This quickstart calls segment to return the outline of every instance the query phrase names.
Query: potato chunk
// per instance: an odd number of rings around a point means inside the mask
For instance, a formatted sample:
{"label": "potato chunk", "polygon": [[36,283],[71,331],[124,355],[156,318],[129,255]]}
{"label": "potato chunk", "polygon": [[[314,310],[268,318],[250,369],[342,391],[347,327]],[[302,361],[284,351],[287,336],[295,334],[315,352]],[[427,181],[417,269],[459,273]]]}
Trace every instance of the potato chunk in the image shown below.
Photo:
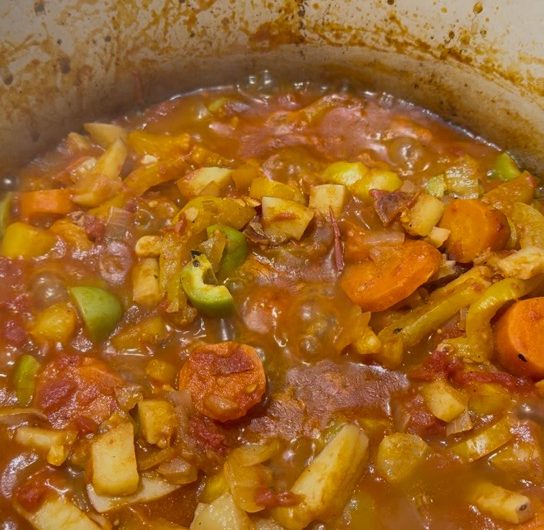
{"label": "potato chunk", "polygon": [[134,429],[132,424],[127,422],[119,425],[108,432],[98,437],[91,445],[91,457],[92,483],[97,493],[105,495],[128,495],[135,492],[138,487],[139,480],[134,445]]}
{"label": "potato chunk", "polygon": [[302,497],[301,502],[294,506],[274,509],[273,516],[281,525],[290,530],[300,530],[313,521],[326,519],[341,510],[351,492],[353,486],[360,477],[367,459],[368,439],[365,433],[355,425],[349,424],[342,427],[336,435],[302,473],[297,479],[291,489],[293,493]]}
{"label": "potato chunk", "polygon": [[196,509],[194,519],[190,526],[190,530],[253,530],[254,526],[246,513],[236,506],[230,494],[225,493],[210,504],[199,504]]}
{"label": "potato chunk", "polygon": [[395,433],[384,437],[379,445],[375,463],[378,473],[390,483],[399,483],[409,478],[426,456],[429,448],[423,439],[416,435],[404,433]]}
{"label": "potato chunk", "polygon": [[317,211],[325,216],[329,216],[331,210],[334,216],[340,216],[347,201],[347,191],[345,186],[337,184],[324,184],[312,187],[310,192],[309,207]]}
{"label": "potato chunk", "polygon": [[277,242],[282,242],[291,239],[299,240],[302,236],[308,225],[314,216],[314,212],[310,209],[294,201],[271,197],[263,197],[262,202],[263,221],[264,229],[267,235]]}
{"label": "potato chunk", "polygon": [[175,412],[173,406],[168,402],[164,400],[147,399],[142,401],[138,404],[138,417],[140,422],[141,434],[148,444],[154,444],[160,447],[166,447],[174,431],[176,420]]}
{"label": "potato chunk", "polygon": [[478,509],[484,513],[494,518],[510,523],[517,524],[525,522],[533,516],[533,511],[531,501],[527,496],[514,492],[488,482],[482,482],[475,487],[471,494],[471,502],[475,504]]}
{"label": "potato chunk", "polygon": [[422,390],[422,394],[426,405],[435,417],[446,422],[450,422],[462,413],[467,407],[468,398],[461,392],[450,385],[441,378],[424,386]]}

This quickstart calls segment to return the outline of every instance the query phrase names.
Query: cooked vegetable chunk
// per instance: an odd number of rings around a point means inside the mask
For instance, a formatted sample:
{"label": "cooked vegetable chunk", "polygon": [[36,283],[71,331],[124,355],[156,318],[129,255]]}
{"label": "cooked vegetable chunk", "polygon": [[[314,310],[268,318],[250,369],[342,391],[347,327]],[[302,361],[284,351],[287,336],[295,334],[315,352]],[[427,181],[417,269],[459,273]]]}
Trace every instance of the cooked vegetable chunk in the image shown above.
{"label": "cooked vegetable chunk", "polygon": [[93,442],[90,448],[92,481],[93,487],[96,492],[103,495],[129,495],[135,493],[138,487],[139,481],[134,445],[134,429],[131,423],[126,422],[115,427],[108,432],[97,437]]}
{"label": "cooked vegetable chunk", "polygon": [[16,395],[18,401],[21,406],[26,406],[30,404],[34,393],[35,385],[35,377],[40,368],[40,363],[34,356],[27,354],[23,354],[17,361],[13,377]]}
{"label": "cooked vegetable chunk", "polygon": [[440,253],[432,246],[422,241],[408,241],[401,245],[386,250],[374,261],[368,261],[347,267],[340,281],[341,287],[352,301],[360,306],[364,311],[382,311],[389,308],[407,297],[428,280],[438,271],[441,263]]}
{"label": "cooked vegetable chunk", "polygon": [[291,200],[272,197],[263,197],[262,201],[263,219],[263,224],[265,232],[276,242],[281,242],[290,239],[300,240],[306,229],[315,214],[311,209]]}
{"label": "cooked vegetable chunk", "polygon": [[544,297],[539,297],[519,301],[514,304],[501,316],[495,327],[495,345],[500,363],[507,369],[515,374],[528,376],[535,379],[544,377],[544,343],[538,339],[544,332]]}
{"label": "cooked vegetable chunk", "polygon": [[324,216],[329,216],[331,212],[334,216],[339,216],[342,212],[347,201],[347,192],[345,186],[336,184],[322,184],[324,185],[313,186],[310,192],[309,207],[316,210]]}
{"label": "cooked vegetable chunk", "polygon": [[275,509],[273,513],[275,518],[281,525],[290,530],[301,530],[313,521],[324,520],[338,512],[342,509],[351,489],[360,477],[367,458],[368,439],[364,432],[357,426],[349,424],[342,427],[297,479],[292,487],[291,492],[302,497],[300,503],[292,507],[284,507]]}
{"label": "cooked vegetable chunk", "polygon": [[386,435],[380,443],[376,457],[376,468],[380,475],[393,484],[400,483],[410,478],[425,458],[429,450],[428,445],[419,436],[405,433],[395,433],[390,435]]}
{"label": "cooked vegetable chunk", "polygon": [[454,388],[442,379],[440,379],[424,386],[422,392],[425,403],[434,416],[443,421],[448,422],[452,421],[463,412],[466,408],[468,400],[466,396],[461,392]]}
{"label": "cooked vegetable chunk", "polygon": [[254,526],[246,513],[239,508],[234,502],[230,494],[226,493],[209,504],[199,504],[195,512],[195,517],[191,523],[190,530],[223,530],[228,528],[230,530],[253,530]]}
{"label": "cooked vegetable chunk", "polygon": [[59,342],[63,344],[67,342],[75,331],[77,321],[77,317],[73,308],[68,304],[64,302],[60,302],[50,306],[42,311],[38,314],[34,323],[31,328],[30,332],[35,339],[39,341],[48,341]]}
{"label": "cooked vegetable chunk", "polygon": [[20,222],[15,222],[7,226],[1,245],[1,255],[10,258],[31,258],[41,256],[51,250],[55,243],[56,238],[51,232]]}
{"label": "cooked vegetable chunk", "polygon": [[447,205],[439,226],[450,231],[450,235],[446,243],[446,249],[450,258],[462,263],[469,263],[487,250],[499,250],[505,247],[510,235],[509,223],[503,213],[490,207],[478,200],[462,200],[458,199],[451,202]]}
{"label": "cooked vegetable chunk", "polygon": [[179,374],[179,388],[188,390],[191,394],[195,408],[204,415],[219,421],[226,421],[236,419],[245,415],[249,409],[261,401],[265,388],[265,375],[262,363],[254,348],[248,345],[231,342],[225,342],[217,344],[204,344],[197,347],[190,353]]}
{"label": "cooked vegetable chunk", "polygon": [[475,486],[471,495],[471,500],[477,507],[481,511],[503,521],[514,524],[522,523],[530,519],[533,515],[532,505],[530,499],[526,496],[503,488],[488,482],[483,482]]}
{"label": "cooked vegetable chunk", "polygon": [[232,169],[217,167],[203,167],[191,172],[180,179],[176,183],[183,197],[193,197],[201,194],[210,195],[217,195],[225,189],[229,185]]}
{"label": "cooked vegetable chunk", "polygon": [[161,447],[167,446],[176,426],[176,418],[174,408],[167,400],[143,400],[138,403],[138,417],[143,438],[150,444],[155,444]]}

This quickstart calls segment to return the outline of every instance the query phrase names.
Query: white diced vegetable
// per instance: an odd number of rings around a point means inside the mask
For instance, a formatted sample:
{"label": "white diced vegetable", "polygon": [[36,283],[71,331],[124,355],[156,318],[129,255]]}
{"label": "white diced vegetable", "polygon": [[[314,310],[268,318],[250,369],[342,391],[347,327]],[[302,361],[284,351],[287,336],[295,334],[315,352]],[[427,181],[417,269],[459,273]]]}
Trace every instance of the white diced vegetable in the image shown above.
{"label": "white diced vegetable", "polygon": [[176,425],[176,417],[174,408],[168,401],[148,399],[139,402],[138,407],[138,417],[140,422],[141,434],[147,443],[157,445],[160,447],[166,447],[170,441]]}
{"label": "white diced vegetable", "polygon": [[32,512],[27,512],[19,508],[18,510],[24,518],[25,517],[36,530],[101,530],[100,526],[89,518],[86,514],[65,498],[52,493],[51,496],[45,499],[36,511]]}
{"label": "white diced vegetable", "polygon": [[363,164],[359,162],[355,162],[353,163],[340,161],[330,164],[324,171],[321,176],[321,177],[324,182],[343,185],[349,189],[369,173],[369,169]]}
{"label": "white diced vegetable", "polygon": [[303,234],[315,214],[312,210],[294,201],[271,197],[263,197],[262,203],[263,226],[267,235],[277,242],[281,242],[290,239],[299,240]]}
{"label": "white diced vegetable", "polygon": [[423,386],[421,391],[426,405],[433,415],[439,419],[446,422],[450,422],[458,416],[466,409],[468,400],[464,394],[450,385],[444,379],[439,379]]}
{"label": "white diced vegetable", "polygon": [[197,196],[206,191],[206,194],[211,195],[210,191],[212,188],[219,193],[227,187],[231,180],[232,169],[219,167],[203,167],[193,171],[177,181],[177,185],[182,195],[187,198]]}
{"label": "white diced vegetable", "polygon": [[190,526],[190,530],[254,530],[253,524],[246,513],[237,507],[233,499],[230,494],[225,493],[210,504],[199,504],[195,512],[195,517]]}
{"label": "white diced vegetable", "polygon": [[483,482],[474,487],[470,497],[471,502],[483,513],[499,520],[514,524],[522,523],[533,517],[533,511],[531,501],[527,496],[506,489],[488,482]]}
{"label": "white diced vegetable", "polygon": [[142,259],[134,268],[132,274],[133,301],[137,304],[146,307],[153,307],[162,299],[159,280],[159,262],[157,258],[151,257]]}
{"label": "white diced vegetable", "polygon": [[445,206],[443,202],[437,198],[427,193],[421,193],[415,204],[408,210],[402,213],[401,218],[401,222],[408,233],[417,236],[428,236],[440,220],[443,214]]}
{"label": "white diced vegetable", "polygon": [[159,257],[162,249],[162,237],[155,235],[147,235],[139,238],[135,246],[135,252],[138,257]]}
{"label": "white diced vegetable", "polygon": [[126,496],[117,496],[99,495],[90,483],[87,486],[87,493],[92,506],[97,512],[102,513],[117,509],[121,507],[133,504],[150,502],[166,496],[181,487],[178,485],[172,484],[161,478],[151,475],[143,475],[138,489],[134,494]]}
{"label": "white diced vegetable", "polygon": [[249,191],[249,196],[254,199],[261,201],[263,197],[272,197],[295,201],[304,204],[305,200],[304,196],[297,188],[277,181],[271,180],[265,177],[256,177],[251,183]]}
{"label": "white diced vegetable", "polygon": [[139,479],[134,444],[134,429],[132,424],[127,422],[121,424],[95,439],[91,445],[91,456],[92,484],[97,493],[104,495],[128,495],[133,493],[138,489]]}
{"label": "white diced vegetable", "polygon": [[458,456],[466,462],[472,462],[481,458],[491,453],[504,445],[512,439],[513,435],[510,429],[510,421],[506,417],[479,431],[465,440],[455,445],[451,449],[452,453]]}
{"label": "white diced vegetable", "polygon": [[429,448],[423,439],[416,435],[405,433],[394,433],[384,437],[379,445],[375,463],[378,473],[389,482],[394,484],[399,483],[409,478],[423,461],[428,453]]}
{"label": "white diced vegetable", "polygon": [[337,184],[324,184],[312,187],[310,192],[309,207],[317,211],[325,216],[329,216],[331,211],[336,216],[341,215],[347,200],[347,191],[345,186]]}
{"label": "white diced vegetable", "polygon": [[448,229],[435,226],[433,226],[426,240],[431,244],[437,248],[441,247],[446,241],[449,238],[450,232]]}
{"label": "white diced vegetable", "polygon": [[273,516],[281,525],[290,530],[300,530],[313,521],[320,520],[330,517],[342,509],[349,496],[354,485],[361,475],[367,459],[368,439],[364,432],[354,424],[344,425],[340,430],[303,472],[297,479],[291,489],[293,493],[302,497],[301,502],[294,506],[276,508],[273,512]]}
{"label": "white diced vegetable", "polygon": [[63,431],[26,426],[18,427],[15,437],[15,441],[23,446],[30,447],[47,454],[47,462],[52,465],[61,466],[68,456],[70,447],[77,438],[77,433],[73,431]]}

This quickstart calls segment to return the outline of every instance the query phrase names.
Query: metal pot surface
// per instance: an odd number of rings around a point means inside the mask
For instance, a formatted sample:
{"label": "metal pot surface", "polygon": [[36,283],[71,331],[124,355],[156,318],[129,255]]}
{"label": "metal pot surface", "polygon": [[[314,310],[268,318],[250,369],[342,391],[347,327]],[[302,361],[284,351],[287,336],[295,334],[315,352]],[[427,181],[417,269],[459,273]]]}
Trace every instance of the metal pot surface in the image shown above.
{"label": "metal pot surface", "polygon": [[347,78],[373,90],[385,90],[426,107],[516,153],[529,168],[537,171],[544,166],[544,46],[541,29],[544,25],[544,4],[538,0],[517,1],[513,0],[315,0],[122,0],[20,0],[3,3],[0,10],[0,170],[7,172],[88,119],[108,116],[142,103],[153,102],[173,94],[204,86],[232,83],[267,68],[274,77],[299,80]]}

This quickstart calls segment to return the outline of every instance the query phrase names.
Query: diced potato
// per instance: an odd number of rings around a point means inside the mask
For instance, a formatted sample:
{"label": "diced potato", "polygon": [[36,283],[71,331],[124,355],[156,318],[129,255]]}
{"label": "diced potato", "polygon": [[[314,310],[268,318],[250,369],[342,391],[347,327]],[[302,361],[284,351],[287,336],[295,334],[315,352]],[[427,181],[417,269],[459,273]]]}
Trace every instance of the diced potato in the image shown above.
{"label": "diced potato", "polygon": [[260,518],[253,521],[256,530],[285,530],[283,527],[270,518]]}
{"label": "diced potato", "polygon": [[262,505],[256,503],[255,498],[257,491],[261,487],[270,485],[271,479],[270,472],[261,464],[257,464],[245,466],[241,465],[236,458],[227,458],[224,467],[224,474],[231,494],[236,504],[245,511],[249,513],[254,513],[265,509]]}
{"label": "diced potato", "polygon": [[56,239],[55,235],[49,231],[21,222],[15,222],[7,226],[1,244],[1,255],[10,258],[31,258],[43,255],[49,251],[55,245]]}
{"label": "diced potato", "polygon": [[423,386],[422,393],[425,403],[434,416],[443,421],[450,422],[462,413],[466,409],[468,398],[460,391],[451,386],[444,379],[439,379]]}
{"label": "diced potato", "polygon": [[52,465],[58,466],[62,465],[68,456],[70,447],[78,437],[76,431],[60,430],[55,430],[35,427],[23,426],[18,428],[15,437],[16,442],[26,447],[30,447],[39,451],[44,451],[47,455],[47,462]]}
{"label": "diced potato", "polygon": [[448,239],[451,232],[447,229],[435,226],[431,230],[428,236],[425,240],[437,248],[440,248],[446,241]]}
{"label": "diced potato", "polygon": [[197,196],[201,194],[212,184],[216,186],[217,195],[227,187],[231,180],[231,176],[232,170],[227,168],[217,167],[205,167],[194,170],[182,178],[176,181],[179,190],[182,195],[187,198]]}
{"label": "diced potato", "polygon": [[514,524],[522,523],[530,519],[533,515],[533,510],[531,500],[526,496],[506,489],[488,482],[482,482],[473,488],[470,497],[471,502],[483,513],[499,520]]}
{"label": "diced potato", "polygon": [[436,197],[426,193],[421,193],[415,204],[408,210],[402,213],[401,218],[401,222],[406,231],[410,234],[416,236],[428,236],[440,220],[443,214],[445,207],[444,203]]}
{"label": "diced potato", "polygon": [[429,447],[419,436],[401,432],[387,435],[383,438],[378,448],[375,463],[378,473],[389,482],[395,484],[402,482],[409,478],[413,475],[417,468],[423,461],[428,453]]}
{"label": "diced potato", "polygon": [[102,527],[93,521],[82,511],[66,498],[52,493],[39,507],[35,512],[28,512],[18,507],[18,511],[25,517],[36,530],[101,530]]}
{"label": "diced potato", "polygon": [[469,403],[469,409],[477,414],[481,416],[500,412],[506,409],[511,402],[511,398],[508,392],[502,387],[498,385],[489,383],[483,383],[470,388]]}
{"label": "diced potato", "polygon": [[210,504],[199,504],[196,509],[194,518],[190,526],[190,530],[254,530],[254,526],[246,513],[237,507],[231,495],[227,493],[225,493]]}
{"label": "diced potato", "polygon": [[169,482],[173,484],[182,485],[190,484],[194,482],[198,479],[198,470],[195,465],[180,457],[175,457],[170,460],[162,463],[157,467],[157,472]]}
{"label": "diced potato", "polygon": [[467,155],[457,159],[453,165],[446,169],[444,176],[447,190],[454,198],[469,199],[475,199],[479,197],[480,193],[480,186],[479,177],[481,174],[481,169],[477,160]]}
{"label": "diced potato", "polygon": [[328,183],[344,185],[349,189],[369,173],[369,169],[363,164],[359,162],[352,163],[340,161],[330,164],[324,171],[321,176],[321,178],[324,182]]}
{"label": "diced potato", "polygon": [[293,493],[302,497],[301,502],[295,506],[287,507],[280,507],[273,510],[273,516],[281,525],[290,530],[300,530],[313,521],[325,519],[340,511],[351,493],[353,487],[362,474],[367,459],[368,439],[364,432],[358,427],[352,424],[342,426],[340,430],[302,473],[297,479],[291,489]]}
{"label": "diced potato", "polygon": [[455,445],[450,449],[452,453],[458,456],[465,462],[472,462],[481,458],[491,453],[507,443],[512,439],[513,435],[510,429],[510,422],[508,418],[504,418],[483,429],[474,434],[465,440]]}
{"label": "diced potato", "polygon": [[138,407],[138,417],[140,422],[141,434],[147,443],[161,447],[166,447],[169,443],[176,426],[176,415],[173,407],[169,402],[164,400],[147,399],[139,402]]}
{"label": "diced potato", "polygon": [[363,178],[355,183],[350,189],[351,192],[365,203],[370,203],[371,199],[370,191],[375,190],[388,191],[392,192],[398,189],[402,186],[402,181],[396,172],[387,170],[374,168],[367,173]]}
{"label": "diced potato", "polygon": [[337,184],[324,184],[312,187],[310,192],[309,207],[317,211],[325,216],[329,216],[331,211],[336,216],[340,216],[347,201],[347,191],[345,186]]}
{"label": "diced potato", "polygon": [[246,163],[233,170],[231,177],[238,192],[247,193],[252,181],[261,175],[260,169],[257,161],[253,160],[248,160]]}
{"label": "diced potato", "polygon": [[151,359],[146,366],[146,373],[152,380],[160,382],[165,384],[169,384],[173,383],[179,369],[172,364],[158,359]]}
{"label": "diced potato", "polygon": [[144,258],[133,267],[132,276],[133,300],[136,304],[149,308],[157,305],[162,297],[159,280],[159,262],[157,258],[149,257],[151,258]]}
{"label": "diced potato", "polygon": [[70,339],[74,332],[77,322],[77,315],[71,305],[65,302],[59,302],[48,307],[40,312],[37,316],[30,330],[30,334],[39,342],[44,341],[58,342],[64,344]]}
{"label": "diced potato", "polygon": [[92,483],[96,492],[103,495],[128,495],[133,493],[138,489],[139,479],[134,444],[134,429],[132,424],[127,422],[119,425],[108,432],[96,438],[91,445],[90,453],[91,459]]}
{"label": "diced potato", "polygon": [[74,223],[67,219],[58,219],[50,226],[50,231],[59,236],[70,245],[79,250],[84,251],[92,249],[93,244],[87,236],[84,228]]}
{"label": "diced potato", "polygon": [[265,232],[275,241],[279,243],[291,239],[299,240],[314,216],[314,212],[310,209],[294,201],[271,197],[263,197],[262,202],[263,224]]}
{"label": "diced potato", "polygon": [[298,202],[304,204],[305,202],[304,196],[298,189],[286,184],[263,177],[256,177],[251,183],[249,191],[249,196],[252,198],[260,201],[265,197],[274,197]]}
{"label": "diced potato", "polygon": [[82,126],[94,142],[105,148],[107,148],[117,140],[120,139],[126,142],[127,138],[127,133],[125,129],[119,126],[109,123],[90,122],[92,123],[86,123]]}
{"label": "diced potato", "polygon": [[142,257],[157,257],[160,255],[162,246],[162,237],[155,235],[147,235],[139,238],[135,246],[135,252],[137,256]]}
{"label": "diced potato", "polygon": [[98,513],[103,513],[118,509],[123,506],[134,504],[150,502],[166,496],[181,487],[178,485],[172,484],[161,478],[151,475],[142,475],[140,486],[134,494],[126,496],[116,496],[99,495],[91,484],[87,484],[87,493],[91,504]]}
{"label": "diced potato", "polygon": [[110,340],[117,350],[133,350],[140,349],[147,344],[157,344],[164,340],[168,335],[168,329],[162,317],[157,315],[148,318],[124,328]]}

